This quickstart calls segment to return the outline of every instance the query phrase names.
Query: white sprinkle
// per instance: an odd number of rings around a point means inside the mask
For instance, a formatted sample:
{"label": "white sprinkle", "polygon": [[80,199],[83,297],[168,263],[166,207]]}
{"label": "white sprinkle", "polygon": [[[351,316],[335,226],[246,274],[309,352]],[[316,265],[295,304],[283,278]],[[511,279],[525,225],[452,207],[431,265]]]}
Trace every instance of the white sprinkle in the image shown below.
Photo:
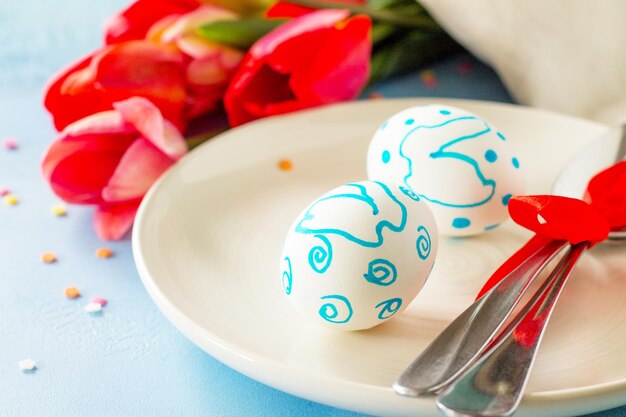
{"label": "white sprinkle", "polygon": [[85,306],[84,310],[89,313],[96,313],[102,311],[102,305],[99,303],[94,302],[90,302]]}
{"label": "white sprinkle", "polygon": [[537,217],[538,222],[543,225],[547,223],[547,220],[540,215],[542,214],[538,214]]}
{"label": "white sprinkle", "polygon": [[34,360],[30,359],[24,359],[18,362],[18,364],[20,370],[25,371],[32,371],[36,369],[36,364]]}

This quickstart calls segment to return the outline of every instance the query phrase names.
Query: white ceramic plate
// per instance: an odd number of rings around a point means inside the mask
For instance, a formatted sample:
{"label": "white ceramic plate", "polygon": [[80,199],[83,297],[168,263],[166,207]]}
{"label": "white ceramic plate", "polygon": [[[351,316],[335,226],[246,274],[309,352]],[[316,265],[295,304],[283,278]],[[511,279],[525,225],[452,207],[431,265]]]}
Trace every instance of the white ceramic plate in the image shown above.
{"label": "white ceramic plate", "polygon": [[[554,113],[515,106],[473,101],[413,99],[349,103],[256,122],[222,135],[192,152],[164,176],[150,191],[139,210],[132,243],[137,266],[148,292],[169,320],[185,335],[218,360],[259,381],[295,395],[329,405],[372,414],[390,416],[438,416],[433,400],[398,397],[389,387],[405,367],[470,302],[490,273],[527,239],[528,233],[511,223],[478,238],[442,240],[438,260],[428,283],[405,313],[370,331],[343,333],[305,326],[293,312],[283,293],[278,264],[283,237],[293,218],[311,199],[340,184],[364,179],[366,150],[372,133],[387,117],[408,106],[437,102],[465,108],[493,122],[517,147],[529,184],[529,193],[546,193],[568,160],[607,127]],[[580,262],[558,305],[540,351],[519,415],[534,416],[578,415],[626,404],[626,258],[623,247],[605,245],[594,250]],[[276,164],[285,157],[295,164],[291,172],[280,171]]]}

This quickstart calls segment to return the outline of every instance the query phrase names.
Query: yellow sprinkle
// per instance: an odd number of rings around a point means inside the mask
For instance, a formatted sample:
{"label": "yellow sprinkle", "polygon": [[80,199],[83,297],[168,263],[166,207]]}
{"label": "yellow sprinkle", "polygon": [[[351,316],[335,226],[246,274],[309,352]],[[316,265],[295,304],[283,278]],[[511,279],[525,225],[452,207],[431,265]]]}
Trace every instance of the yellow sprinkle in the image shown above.
{"label": "yellow sprinkle", "polygon": [[53,263],[57,261],[57,258],[55,254],[51,252],[44,252],[41,256],[41,258],[42,262],[50,264],[51,263]]}
{"label": "yellow sprinkle", "polygon": [[96,257],[104,259],[109,258],[113,256],[113,252],[109,249],[107,248],[98,248],[96,252]]}
{"label": "yellow sprinkle", "polygon": [[4,196],[4,203],[7,205],[15,205],[19,203],[19,199],[16,195],[12,194],[6,194],[8,195]]}
{"label": "yellow sprinkle", "polygon": [[73,299],[78,297],[81,295],[79,290],[77,288],[73,287],[69,287],[64,289],[64,291],[67,298]]}
{"label": "yellow sprinkle", "polygon": [[62,204],[54,204],[50,209],[52,213],[56,216],[65,216],[67,213],[67,208]]}

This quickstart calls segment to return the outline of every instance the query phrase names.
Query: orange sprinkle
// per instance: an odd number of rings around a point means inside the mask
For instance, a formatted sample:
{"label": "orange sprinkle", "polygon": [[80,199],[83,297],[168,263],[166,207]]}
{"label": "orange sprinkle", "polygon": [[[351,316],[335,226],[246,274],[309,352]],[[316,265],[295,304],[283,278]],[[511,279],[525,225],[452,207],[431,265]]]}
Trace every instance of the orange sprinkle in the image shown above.
{"label": "orange sprinkle", "polygon": [[55,254],[51,252],[46,252],[42,254],[41,257],[42,262],[49,264],[51,263],[55,263],[57,260],[57,258]]}
{"label": "orange sprinkle", "polygon": [[283,159],[278,162],[278,166],[281,171],[286,171],[284,172],[290,171],[292,170],[294,166],[292,161],[291,161],[287,159]]}
{"label": "orange sprinkle", "polygon": [[347,25],[349,21],[347,20],[349,19],[345,19],[338,22],[334,24],[335,29],[340,31],[344,29]]}
{"label": "orange sprinkle", "polygon": [[437,83],[437,78],[433,70],[425,70],[420,73],[420,77],[423,84],[428,87],[434,87]]}
{"label": "orange sprinkle", "polygon": [[96,252],[96,255],[98,258],[105,259],[109,258],[113,256],[113,253],[110,249],[106,248],[98,248]]}
{"label": "orange sprinkle", "polygon": [[370,93],[368,96],[369,99],[375,100],[384,98],[384,96],[382,93],[374,91],[375,92]]}
{"label": "orange sprinkle", "polygon": [[79,290],[77,288],[73,287],[67,287],[64,292],[65,292],[66,297],[72,299],[79,297],[81,295]]}

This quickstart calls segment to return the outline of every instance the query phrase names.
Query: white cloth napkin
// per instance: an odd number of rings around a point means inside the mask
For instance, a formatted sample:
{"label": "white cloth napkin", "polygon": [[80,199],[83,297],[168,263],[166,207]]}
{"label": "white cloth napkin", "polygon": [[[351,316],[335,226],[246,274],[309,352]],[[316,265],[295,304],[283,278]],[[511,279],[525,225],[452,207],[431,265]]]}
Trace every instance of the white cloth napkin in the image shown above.
{"label": "white cloth napkin", "polygon": [[520,103],[558,111],[610,123],[626,122],[626,0],[418,0],[445,29],[461,44],[496,70],[511,93]]}

